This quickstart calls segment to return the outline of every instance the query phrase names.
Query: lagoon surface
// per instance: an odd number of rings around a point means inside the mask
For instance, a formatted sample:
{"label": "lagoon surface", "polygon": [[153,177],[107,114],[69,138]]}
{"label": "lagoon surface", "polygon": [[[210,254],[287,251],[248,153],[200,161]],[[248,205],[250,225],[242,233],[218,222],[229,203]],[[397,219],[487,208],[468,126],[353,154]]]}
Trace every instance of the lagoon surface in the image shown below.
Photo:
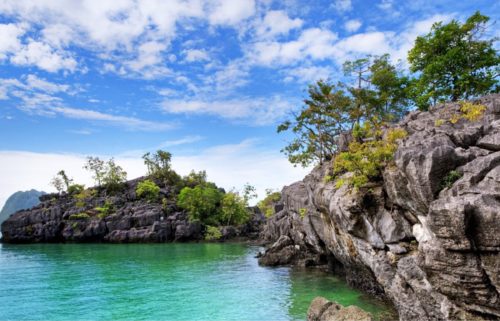
{"label": "lagoon surface", "polygon": [[371,300],[349,287],[338,278],[321,272],[283,268],[260,267],[254,257],[260,248],[241,244],[200,243],[196,244],[46,244],[20,245],[0,244],[0,320],[161,320],[305,320],[307,309],[312,299],[319,295],[346,305],[354,304],[377,315],[388,309],[378,301]]}

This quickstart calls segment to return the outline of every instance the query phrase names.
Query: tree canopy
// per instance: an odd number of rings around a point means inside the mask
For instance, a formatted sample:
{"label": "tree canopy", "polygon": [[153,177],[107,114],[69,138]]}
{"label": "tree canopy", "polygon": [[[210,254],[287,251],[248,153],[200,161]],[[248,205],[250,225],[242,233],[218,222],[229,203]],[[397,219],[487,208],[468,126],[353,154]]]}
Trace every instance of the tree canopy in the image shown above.
{"label": "tree canopy", "polygon": [[447,100],[456,101],[460,99],[468,99],[492,92],[498,92],[498,82],[500,57],[492,44],[498,39],[483,39],[489,18],[477,12],[466,20],[463,24],[458,21],[454,20],[447,24],[440,22],[434,24],[428,34],[416,38],[415,45],[409,52],[408,59],[411,71],[419,73],[414,82],[413,91],[414,100],[420,109],[427,109],[428,105]]}

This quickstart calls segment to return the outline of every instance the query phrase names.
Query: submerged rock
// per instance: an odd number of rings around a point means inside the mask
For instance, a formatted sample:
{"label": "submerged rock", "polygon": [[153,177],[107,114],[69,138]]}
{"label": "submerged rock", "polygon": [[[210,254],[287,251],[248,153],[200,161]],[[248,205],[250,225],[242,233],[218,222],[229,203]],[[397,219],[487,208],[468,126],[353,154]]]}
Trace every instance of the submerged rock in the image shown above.
{"label": "submerged rock", "polygon": [[302,264],[304,260],[319,264],[328,264],[330,269],[345,276],[348,283],[369,293],[392,301],[399,313],[400,320],[494,320],[500,318],[500,154],[497,144],[500,139],[500,95],[491,95],[478,100],[488,108],[480,121],[472,122],[463,119],[454,124],[447,122],[437,127],[438,119],[450,119],[450,114],[459,112],[459,104],[440,105],[427,112],[412,112],[397,125],[410,133],[396,151],[394,164],[384,170],[382,179],[356,191],[344,186],[337,189],[334,182],[326,182],[325,177],[331,173],[332,163],[326,163],[317,167],[301,181],[284,188],[280,203],[283,209],[269,219],[261,235],[270,245],[258,262],[268,265]]}

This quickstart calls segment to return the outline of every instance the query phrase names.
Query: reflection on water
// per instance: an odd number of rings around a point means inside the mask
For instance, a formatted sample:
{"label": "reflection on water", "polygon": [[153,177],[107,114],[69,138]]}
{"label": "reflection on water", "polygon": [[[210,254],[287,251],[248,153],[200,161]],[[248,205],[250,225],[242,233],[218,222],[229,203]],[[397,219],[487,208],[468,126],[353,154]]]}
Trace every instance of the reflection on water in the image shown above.
{"label": "reflection on water", "polygon": [[259,248],[238,244],[211,244],[66,244],[0,245],[0,319],[65,320],[109,319],[144,320],[304,320],[308,306],[315,296],[321,295],[346,305],[354,304],[377,315],[388,309],[379,302],[370,300],[346,286],[344,282],[333,276],[313,271],[298,271],[287,268],[272,268],[260,267],[254,257]]}

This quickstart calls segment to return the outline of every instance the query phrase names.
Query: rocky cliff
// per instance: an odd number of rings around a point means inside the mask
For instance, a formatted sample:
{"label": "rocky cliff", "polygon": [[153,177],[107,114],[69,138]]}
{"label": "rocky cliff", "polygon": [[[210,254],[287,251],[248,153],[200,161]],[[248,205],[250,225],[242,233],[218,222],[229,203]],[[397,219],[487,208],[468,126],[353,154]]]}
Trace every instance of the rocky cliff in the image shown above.
{"label": "rocky cliff", "polygon": [[[105,189],[95,188],[89,189],[87,193],[76,195],[62,194],[64,195],[48,194],[41,196],[41,203],[33,208],[17,212],[1,225],[2,241],[10,243],[53,242],[113,242],[117,243],[134,242],[156,242],[189,241],[201,240],[204,236],[205,228],[200,222],[189,222],[187,214],[176,206],[171,197],[172,189],[158,181],[157,185],[161,187],[159,201],[149,201],[137,197],[136,192],[137,185],[143,178],[125,182],[123,190],[112,195],[106,195]],[[265,218],[259,211],[254,209],[251,221],[241,227],[221,227],[222,239],[226,239],[238,237],[251,238],[257,238]],[[105,207],[109,209],[105,212],[101,211]]]}
{"label": "rocky cliff", "polygon": [[393,301],[401,320],[498,320],[500,316],[500,95],[491,95],[476,101],[487,107],[482,118],[474,122],[464,119],[450,122],[460,111],[460,105],[448,103],[436,106],[427,112],[413,111],[396,126],[406,130],[409,135],[399,145],[393,165],[384,170],[382,179],[356,191],[344,186],[337,189],[334,183],[326,181],[325,177],[331,174],[332,164],[320,165],[301,181],[284,188],[277,213],[268,221],[262,235],[271,245],[260,259],[261,264],[271,265],[292,264],[311,265],[328,264],[334,272],[343,274],[350,284],[375,295]]}

